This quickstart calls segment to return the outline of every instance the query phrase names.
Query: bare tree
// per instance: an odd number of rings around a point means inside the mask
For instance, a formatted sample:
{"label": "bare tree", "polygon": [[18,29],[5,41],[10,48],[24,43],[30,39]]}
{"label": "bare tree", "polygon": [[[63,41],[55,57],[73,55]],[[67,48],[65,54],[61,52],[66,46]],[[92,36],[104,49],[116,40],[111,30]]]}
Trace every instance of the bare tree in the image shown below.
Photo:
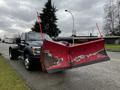
{"label": "bare tree", "polygon": [[116,0],[107,0],[107,1],[104,8],[105,14],[104,26],[104,30],[106,35],[120,35],[120,0],[114,1]]}
{"label": "bare tree", "polygon": [[105,23],[104,28],[106,36],[107,35],[111,35],[114,30],[114,19],[115,21],[114,16],[114,9],[113,0],[107,0],[106,4],[105,5],[104,12],[105,10]]}
{"label": "bare tree", "polygon": [[114,31],[114,35],[119,36],[120,36],[120,0],[117,0],[116,5],[116,19],[117,23],[116,21],[116,26]]}

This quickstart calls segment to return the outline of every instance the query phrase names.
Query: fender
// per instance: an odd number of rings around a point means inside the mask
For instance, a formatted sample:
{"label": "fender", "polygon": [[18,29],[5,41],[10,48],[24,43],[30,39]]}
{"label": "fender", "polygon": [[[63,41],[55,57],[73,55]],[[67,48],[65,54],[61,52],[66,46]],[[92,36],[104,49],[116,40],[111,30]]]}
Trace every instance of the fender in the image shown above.
{"label": "fender", "polygon": [[29,47],[25,47],[24,52],[24,57],[25,59],[25,54],[33,55],[32,48],[33,47],[27,46]]}

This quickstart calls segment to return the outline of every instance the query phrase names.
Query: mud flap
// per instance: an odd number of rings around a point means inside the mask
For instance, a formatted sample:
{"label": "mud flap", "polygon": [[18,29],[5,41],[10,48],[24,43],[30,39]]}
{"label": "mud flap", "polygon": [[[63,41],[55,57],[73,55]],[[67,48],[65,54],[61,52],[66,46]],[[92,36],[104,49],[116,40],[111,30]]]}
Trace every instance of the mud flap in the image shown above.
{"label": "mud flap", "polygon": [[104,45],[104,39],[100,39],[98,40],[92,41],[77,45],[71,46],[66,46],[62,44],[56,42],[48,41],[45,40],[43,44],[43,49],[41,53],[45,53],[40,55],[42,55],[41,58],[43,62],[44,60],[44,66],[46,67],[44,67],[48,73],[58,72],[59,71],[68,69],[82,66],[91,64],[104,61],[110,60],[105,50]]}

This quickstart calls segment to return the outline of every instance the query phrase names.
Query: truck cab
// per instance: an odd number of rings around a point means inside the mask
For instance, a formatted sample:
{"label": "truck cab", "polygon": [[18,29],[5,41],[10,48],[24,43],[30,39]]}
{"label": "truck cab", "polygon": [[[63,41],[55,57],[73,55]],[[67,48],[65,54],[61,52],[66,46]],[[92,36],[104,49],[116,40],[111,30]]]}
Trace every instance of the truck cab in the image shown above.
{"label": "truck cab", "polygon": [[[37,32],[29,31],[31,32],[22,33],[19,39],[18,37],[16,40],[16,44],[9,47],[9,52],[10,60],[17,60],[19,56],[21,58],[22,58],[23,61],[24,59],[24,64],[26,69],[28,70],[32,70],[36,65],[40,65],[40,53],[41,47],[43,44],[43,39],[40,34],[41,33],[35,33]],[[48,40],[52,40],[47,34],[43,34],[44,39]]]}

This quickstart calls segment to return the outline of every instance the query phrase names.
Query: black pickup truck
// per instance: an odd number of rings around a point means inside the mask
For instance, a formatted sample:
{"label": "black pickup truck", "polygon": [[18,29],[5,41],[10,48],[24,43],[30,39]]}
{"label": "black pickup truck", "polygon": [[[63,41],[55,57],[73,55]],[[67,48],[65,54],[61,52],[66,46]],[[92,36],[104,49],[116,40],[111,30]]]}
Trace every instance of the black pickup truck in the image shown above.
{"label": "black pickup truck", "polygon": [[[43,43],[43,39],[41,38],[40,33],[35,33],[37,32],[29,31],[31,32],[24,33],[20,36],[22,37],[16,39],[16,44],[9,47],[9,52],[10,60],[17,60],[18,58],[19,57],[23,59],[24,61],[25,68],[28,70],[32,70],[34,66],[40,64],[40,53],[41,47]],[[48,40],[52,40],[47,34],[43,34],[44,38],[44,39]]]}

